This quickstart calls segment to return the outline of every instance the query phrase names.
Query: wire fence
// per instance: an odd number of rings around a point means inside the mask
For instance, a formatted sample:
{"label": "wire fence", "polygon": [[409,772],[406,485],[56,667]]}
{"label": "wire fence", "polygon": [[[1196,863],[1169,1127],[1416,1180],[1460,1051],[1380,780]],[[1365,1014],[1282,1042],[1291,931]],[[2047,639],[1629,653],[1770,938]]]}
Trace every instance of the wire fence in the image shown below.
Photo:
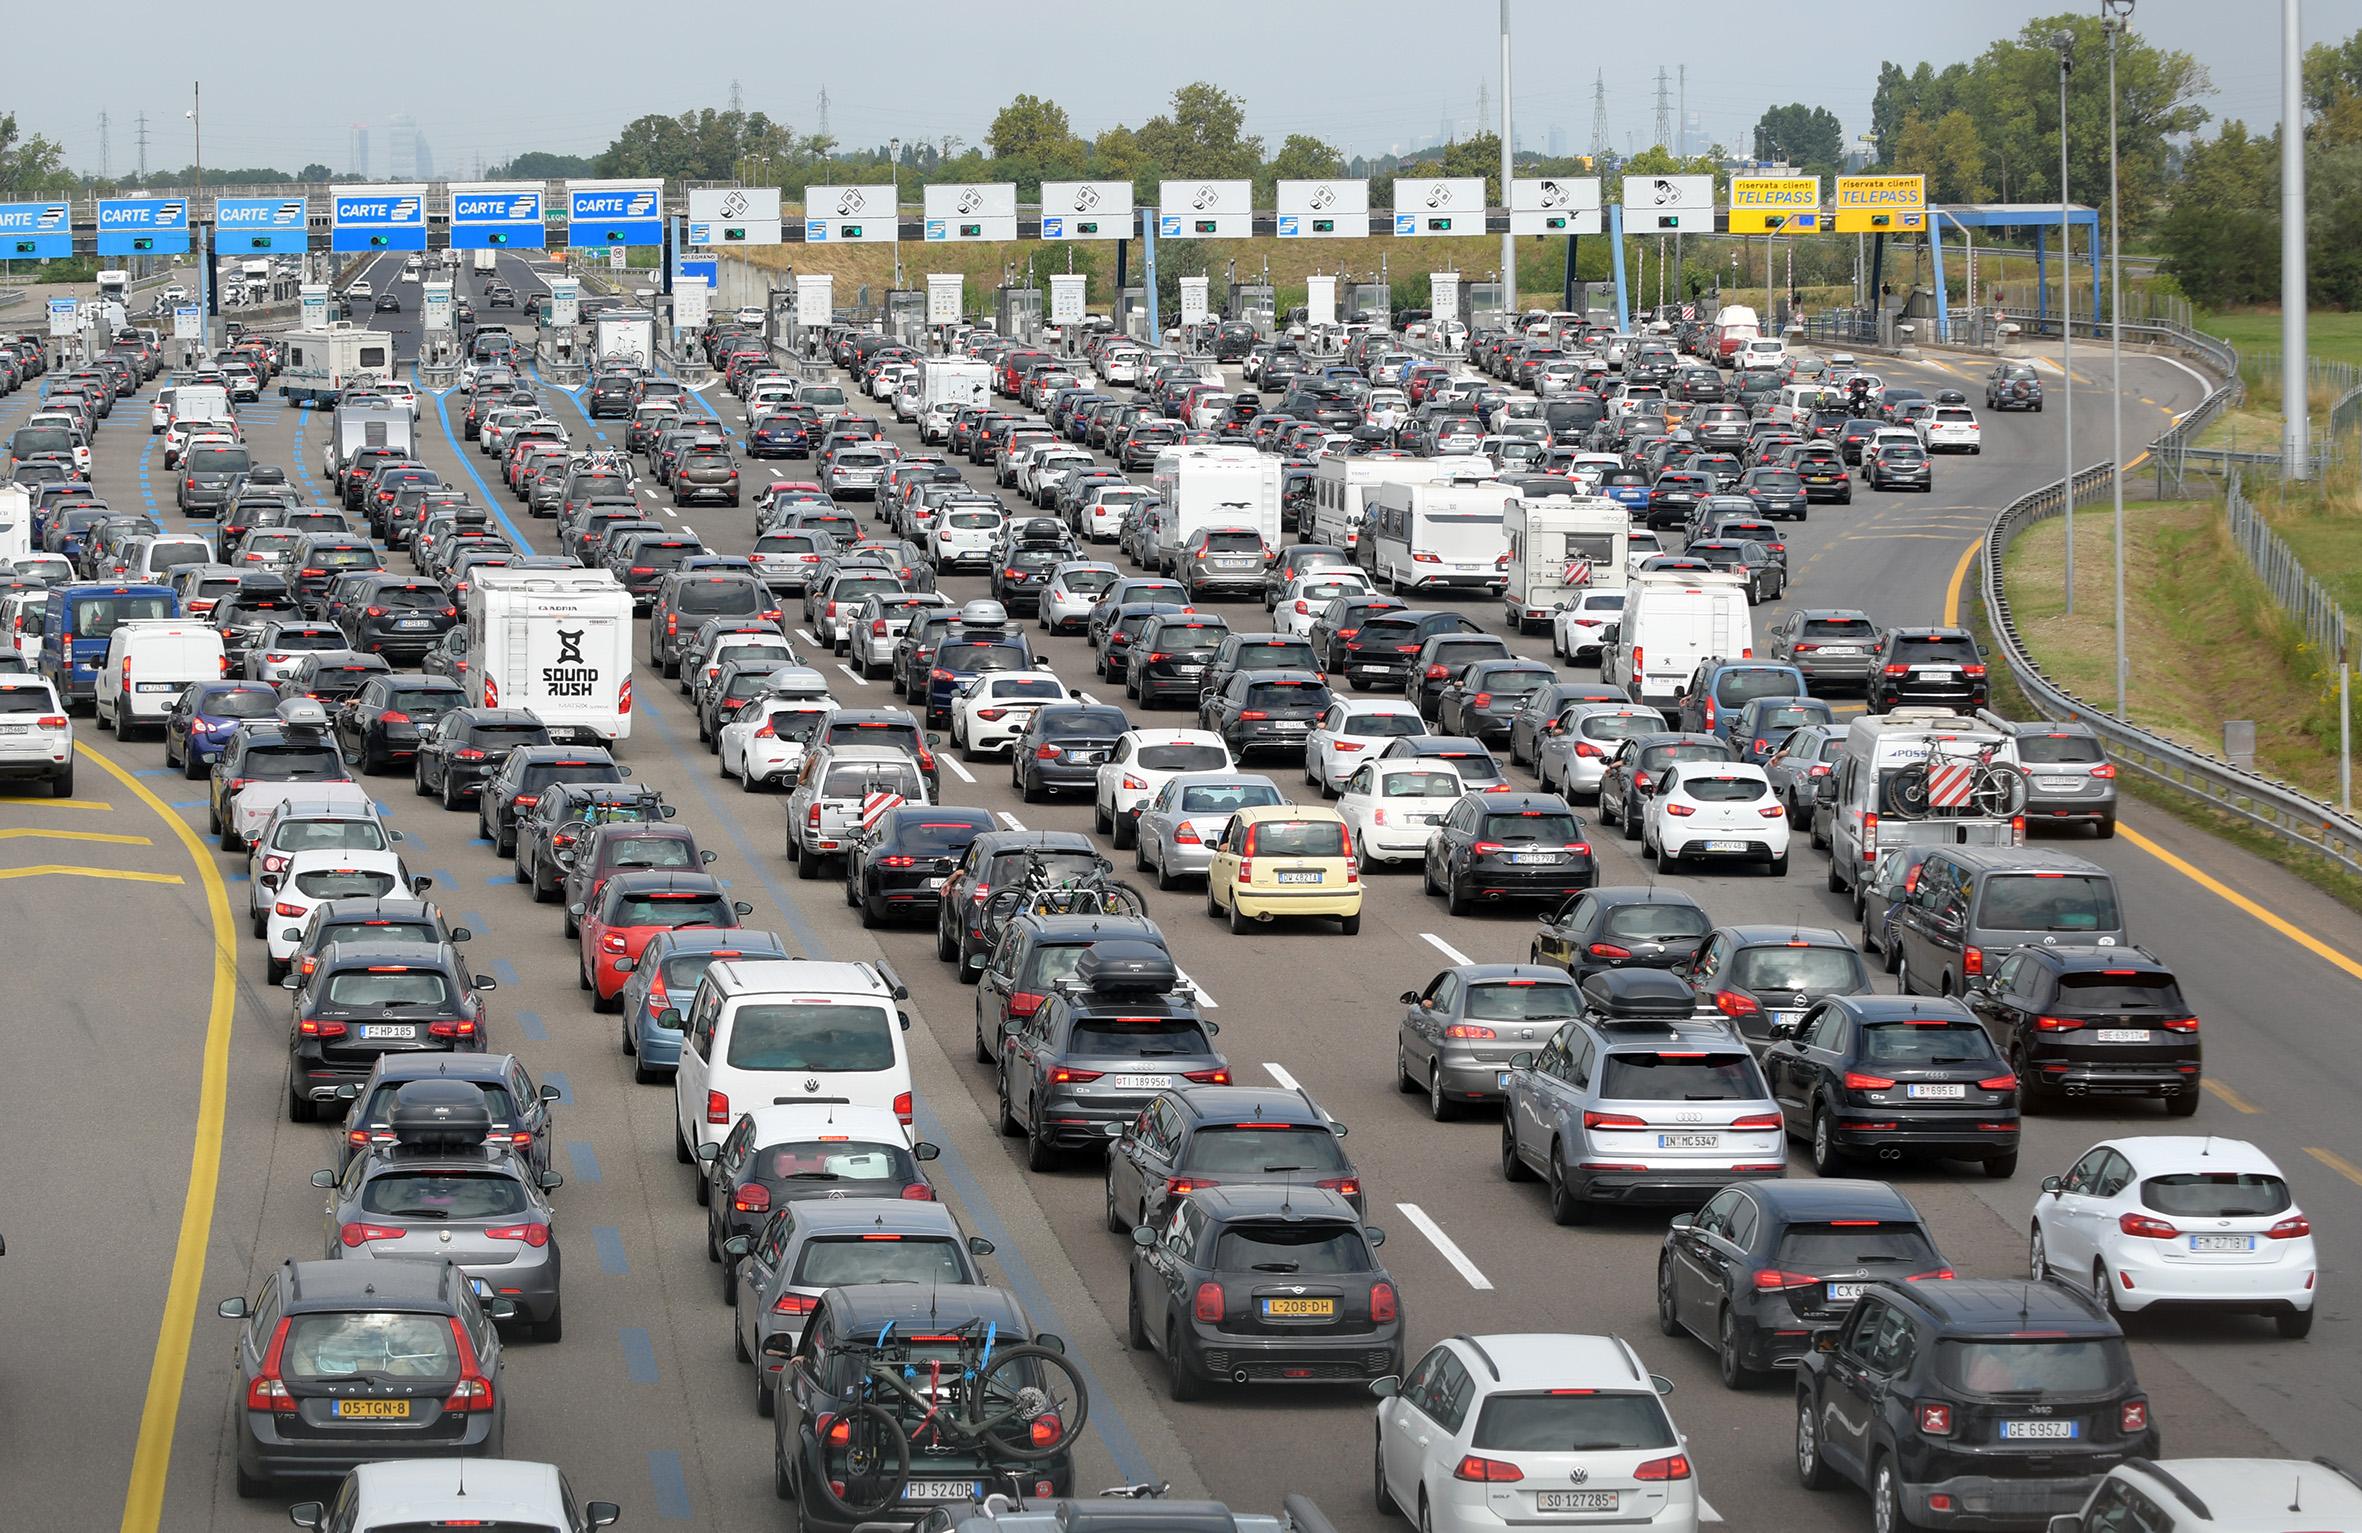
{"label": "wire fence", "polygon": [[2296,554],[2243,493],[2239,478],[2234,474],[2226,488],[2225,504],[2231,538],[2273,597],[2305,635],[2310,646],[2330,666],[2348,657],[2349,620],[2342,607],[2324,586],[2308,572]]}

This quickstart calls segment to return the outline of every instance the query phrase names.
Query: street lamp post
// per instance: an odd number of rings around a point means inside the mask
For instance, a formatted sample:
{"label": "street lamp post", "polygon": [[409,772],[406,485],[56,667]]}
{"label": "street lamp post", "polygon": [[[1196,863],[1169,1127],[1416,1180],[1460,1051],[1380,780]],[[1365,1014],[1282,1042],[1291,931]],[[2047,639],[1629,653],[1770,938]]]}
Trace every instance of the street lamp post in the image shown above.
{"label": "street lamp post", "polygon": [[186,114],[192,123],[194,182],[192,197],[185,216],[188,227],[195,237],[192,246],[195,253],[198,279],[197,298],[200,331],[198,353],[201,358],[209,353],[211,290],[214,278],[212,253],[197,216],[197,207],[202,195],[201,82],[192,82],[192,109]]}
{"label": "street lamp post", "polygon": [[2281,256],[2282,314],[2282,379],[2284,427],[2283,460],[2285,477],[2299,482],[2310,477],[2310,436],[2307,349],[2308,295],[2300,0],[2282,0]]}
{"label": "street lamp post", "polygon": [[2068,186],[2067,87],[2072,68],[2073,35],[2061,29],[2051,39],[2059,59],[2060,225],[2062,244],[2061,322],[2062,334],[2062,389],[2064,397],[2063,496],[2065,535],[2065,587],[2064,610],[2070,617],[2075,609],[2075,545],[2073,511],[2073,480],[2074,470],[2072,336],[2073,243]]}
{"label": "street lamp post", "polygon": [[[1510,0],[1500,0],[1499,13],[1501,86],[1500,127],[1500,186],[1502,205],[1506,209],[1511,203],[1511,183],[1514,172],[1513,123],[1511,96],[1511,55]],[[1513,234],[1506,229],[1501,237],[1501,260],[1503,291],[1502,305],[1505,317],[1517,314],[1516,251]]]}
{"label": "street lamp post", "polygon": [[[904,277],[899,248],[899,180],[898,171],[901,143],[897,136],[889,140],[889,179],[894,189],[891,218],[893,230],[893,275],[892,288],[898,291],[903,287]],[[889,312],[888,322],[891,327],[891,316]]]}
{"label": "street lamp post", "polygon": [[2118,180],[2116,66],[2119,40],[2128,25],[2136,0],[2101,0],[2109,50],[2109,241],[2110,269],[2112,465],[2116,714],[2119,719],[2127,718],[2128,670],[2125,595],[2125,518],[2123,486],[2121,307],[2121,237]]}

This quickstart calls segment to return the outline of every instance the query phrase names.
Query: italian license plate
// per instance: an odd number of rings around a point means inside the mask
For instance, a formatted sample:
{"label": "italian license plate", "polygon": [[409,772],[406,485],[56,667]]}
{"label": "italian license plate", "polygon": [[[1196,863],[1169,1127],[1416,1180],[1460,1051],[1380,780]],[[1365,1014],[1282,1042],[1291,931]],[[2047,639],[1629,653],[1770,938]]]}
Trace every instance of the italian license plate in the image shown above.
{"label": "italian license plate", "polygon": [[1720,1135],[1713,1133],[1670,1133],[1657,1135],[1657,1146],[1662,1149],[1717,1149],[1720,1144]]}
{"label": "italian license plate", "polygon": [[1832,1302],[1848,1302],[1858,1300],[1863,1294],[1865,1285],[1861,1283],[1830,1283],[1826,1285],[1826,1298]]}
{"label": "italian license plate", "polygon": [[1268,1318],[1334,1318],[1336,1300],[1332,1297],[1292,1297],[1288,1298],[1265,1298],[1260,1301],[1262,1314]]}
{"label": "italian license plate", "polygon": [[2000,1435],[2002,1439],[2015,1441],[2034,1440],[2069,1440],[2079,1437],[2080,1422],[2072,1420],[2006,1420],[2000,1423]]}
{"label": "italian license plate", "polygon": [[1611,1490],[1598,1491],[1543,1491],[1537,1493],[1537,1510],[1544,1512],[1588,1512],[1593,1511],[1612,1512],[1619,1509],[1619,1493]]}
{"label": "italian license plate", "polygon": [[1305,871],[1280,871],[1277,876],[1279,883],[1296,885],[1309,884],[1319,884],[1322,880],[1322,874],[1315,869]]}
{"label": "italian license plate", "polygon": [[2109,1043],[2144,1043],[2151,1041],[2152,1033],[2147,1029],[2119,1028],[2104,1028],[2096,1030],[2097,1041]]}
{"label": "italian license plate", "polygon": [[1161,1091],[1170,1088],[1172,1081],[1172,1076],[1161,1074],[1118,1074],[1106,1077],[1107,1084],[1118,1090],[1141,1091]]}
{"label": "italian license plate", "polygon": [[922,1480],[914,1479],[905,1483],[900,1496],[905,1500],[946,1501],[972,1500],[981,1495],[981,1483],[970,1480]]}
{"label": "italian license plate", "polygon": [[412,1414],[412,1401],[408,1399],[340,1398],[333,1401],[332,1414],[339,1419],[352,1420],[408,1420]]}
{"label": "italian license plate", "polygon": [[1958,1100],[1965,1097],[1965,1085],[1957,1083],[1913,1083],[1906,1086],[1907,1098],[1925,1100]]}
{"label": "italian license plate", "polygon": [[1557,863],[1560,859],[1560,853],[1516,853],[1510,855],[1509,860],[1514,865],[1536,865]]}
{"label": "italian license plate", "polygon": [[416,1033],[415,1024],[365,1024],[360,1031],[364,1040],[383,1041],[409,1041],[415,1038]]}
{"label": "italian license plate", "polygon": [[2248,1252],[2254,1250],[2254,1237],[2250,1235],[2219,1235],[2197,1234],[2189,1237],[2191,1251],[2203,1253]]}
{"label": "italian license plate", "polygon": [[1745,841],[1731,840],[1711,840],[1703,843],[1703,849],[1710,853],[1738,853],[1746,851],[1748,845]]}

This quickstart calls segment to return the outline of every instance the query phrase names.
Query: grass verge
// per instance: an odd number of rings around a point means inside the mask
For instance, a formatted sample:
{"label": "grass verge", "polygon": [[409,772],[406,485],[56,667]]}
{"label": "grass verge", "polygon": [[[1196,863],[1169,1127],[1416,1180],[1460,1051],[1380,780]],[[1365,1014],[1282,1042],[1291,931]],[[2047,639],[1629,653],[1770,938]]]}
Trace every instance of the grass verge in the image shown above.
{"label": "grass verge", "polygon": [[[2276,311],[2243,311],[2200,314],[2197,327],[2203,331],[2223,338],[2244,354],[2280,351],[2282,342],[2281,315]],[[2309,355],[2362,365],[2362,313],[2314,311],[2308,315],[2307,350]]]}

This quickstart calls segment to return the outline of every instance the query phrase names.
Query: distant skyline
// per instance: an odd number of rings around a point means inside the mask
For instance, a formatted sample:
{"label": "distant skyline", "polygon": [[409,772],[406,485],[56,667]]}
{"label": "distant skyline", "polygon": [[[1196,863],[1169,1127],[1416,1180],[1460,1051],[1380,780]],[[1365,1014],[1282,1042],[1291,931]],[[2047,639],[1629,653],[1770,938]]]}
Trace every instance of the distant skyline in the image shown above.
{"label": "distant skyline", "polygon": [[[209,165],[350,170],[380,124],[377,174],[404,163],[400,118],[414,120],[409,153],[451,176],[531,150],[594,156],[632,117],[727,105],[734,71],[745,105],[807,134],[818,129],[820,88],[828,87],[828,130],[846,148],[948,137],[979,144],[996,110],[1021,90],[1058,101],[1085,137],[1162,112],[1173,88],[1202,77],[1244,98],[1248,129],[1274,150],[1291,132],[1315,135],[1351,155],[1381,155],[1430,142],[1434,123],[1458,137],[1498,127],[1498,50],[1492,6],[1462,6],[1443,16],[1423,0],[1200,0],[1189,8],[1194,44],[1173,47],[1171,29],[1113,15],[1069,27],[1045,12],[1036,25],[953,0],[903,0],[887,32],[863,9],[799,4],[761,11],[710,11],[672,40],[636,0],[568,0],[502,16],[498,43],[481,7],[420,0],[401,11],[392,49],[350,48],[301,25],[250,31],[194,25],[185,4],[122,0],[108,15],[116,35],[169,42],[111,50],[103,67],[19,70],[0,109],[63,145],[75,170],[99,169],[101,111],[110,115],[113,167],[132,166],[137,113],[146,112],[150,169],[190,162],[190,82],[205,80],[204,161]],[[1716,143],[1741,151],[1765,108],[1797,99],[1835,112],[1852,144],[1866,130],[1879,62],[1963,62],[2036,16],[2097,7],[2024,4],[1913,7],[1907,28],[1846,25],[1713,0],[1675,11],[1514,0],[1516,141],[1525,149],[1591,150],[1594,71],[1605,71],[1611,147],[1620,152],[1656,141],[1658,68],[1666,70],[1669,110],[1681,108],[1673,82],[1686,61],[1691,152]],[[2211,125],[2236,118],[2263,132],[2278,122],[2278,7],[2266,0],[2140,0],[2133,28],[2155,45],[2192,52],[2212,75]],[[80,58],[87,40],[55,9],[17,18],[11,32],[28,58]],[[2362,0],[2306,0],[2306,43],[2339,40],[2362,29]],[[626,45],[615,53],[567,47],[568,36]]]}

